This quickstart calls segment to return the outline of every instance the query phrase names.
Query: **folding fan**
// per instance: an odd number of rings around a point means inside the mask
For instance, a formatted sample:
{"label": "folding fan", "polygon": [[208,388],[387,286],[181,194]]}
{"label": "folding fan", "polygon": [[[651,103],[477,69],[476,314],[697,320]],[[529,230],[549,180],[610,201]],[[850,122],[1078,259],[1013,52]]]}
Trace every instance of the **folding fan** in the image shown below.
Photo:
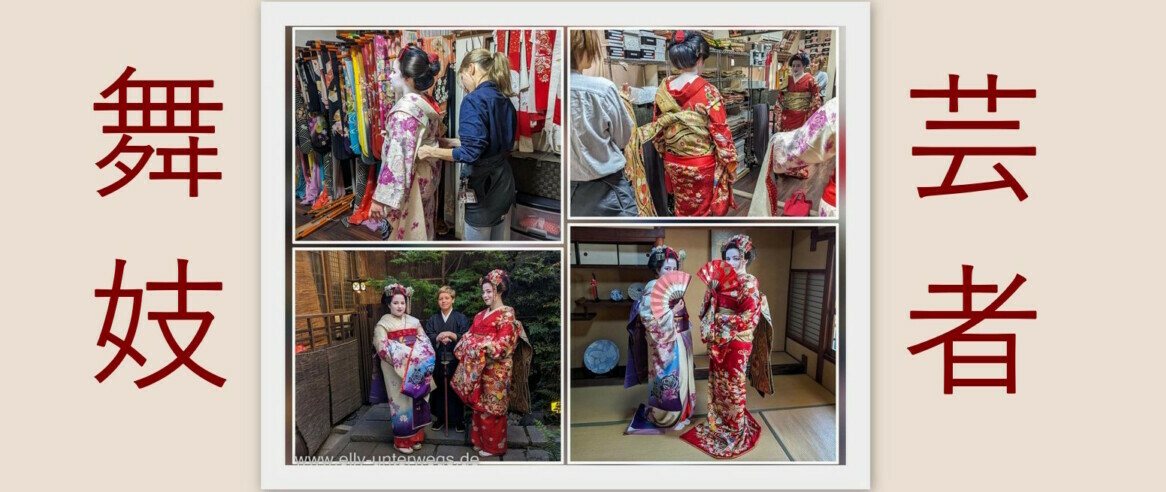
{"label": "folding fan", "polygon": [[737,289],[740,285],[739,278],[734,268],[727,261],[721,260],[714,260],[707,263],[698,270],[698,277],[712,289],[719,293],[729,292]]}
{"label": "folding fan", "polygon": [[682,298],[691,280],[691,274],[679,271],[674,271],[663,275],[656,280],[650,295],[650,311],[656,319],[665,319],[669,314],[671,301]]}

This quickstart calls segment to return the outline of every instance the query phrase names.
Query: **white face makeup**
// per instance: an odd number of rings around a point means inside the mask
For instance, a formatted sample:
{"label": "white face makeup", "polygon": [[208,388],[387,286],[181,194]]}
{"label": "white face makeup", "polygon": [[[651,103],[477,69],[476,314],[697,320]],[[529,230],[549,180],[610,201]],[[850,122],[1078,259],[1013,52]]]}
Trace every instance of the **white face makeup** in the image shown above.
{"label": "white face makeup", "polygon": [[660,269],[659,276],[669,273],[678,269],[677,263],[675,259],[669,258],[664,263]]}
{"label": "white face makeup", "polygon": [[724,258],[736,271],[740,272],[744,271],[744,269],[746,262],[738,249],[734,248],[729,248],[725,253]]}
{"label": "white face makeup", "polygon": [[487,307],[492,306],[494,302],[495,295],[494,286],[489,283],[484,283],[482,286],[482,298]]}
{"label": "white face makeup", "polygon": [[390,302],[390,311],[393,315],[397,316],[401,316],[405,313],[406,305],[406,300],[404,296],[399,294],[395,294],[392,298]]}
{"label": "white face makeup", "polygon": [[390,73],[390,81],[392,89],[399,94],[406,92],[408,88],[404,75],[401,73],[400,68],[399,59],[393,61],[392,65],[392,69]]}

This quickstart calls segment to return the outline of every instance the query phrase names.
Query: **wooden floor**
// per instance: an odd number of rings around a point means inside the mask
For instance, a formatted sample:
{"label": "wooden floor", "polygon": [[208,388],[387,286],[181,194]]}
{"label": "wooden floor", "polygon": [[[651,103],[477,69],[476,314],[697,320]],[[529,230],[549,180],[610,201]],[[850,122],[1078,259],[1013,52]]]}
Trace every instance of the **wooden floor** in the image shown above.
{"label": "wooden floor", "polygon": [[[347,223],[350,213],[346,212],[301,240],[306,241],[382,241],[379,233],[368,228],[363,225],[354,225]],[[296,200],[294,216],[296,228],[311,221],[313,217],[310,213],[311,205],[302,205]],[[451,229],[447,235],[437,235],[436,240],[457,241]]]}
{"label": "wooden floor", "polygon": [[[626,389],[616,385],[570,389],[570,433],[568,442],[571,461],[714,461],[711,457],[678,437],[705,417],[707,406],[707,381],[697,381],[697,412],[690,425],[681,430],[653,436],[623,434],[637,406],[646,399],[646,389],[643,385]],[[836,461],[836,397],[805,374],[773,376],[775,393],[763,398],[750,388],[747,398],[747,408],[763,428],[757,447],[737,459],[741,461]]]}
{"label": "wooden floor", "polygon": [[[800,179],[787,176],[777,176],[778,200],[783,203],[794,195],[796,191],[800,189],[804,190],[806,197],[812,204],[810,216],[818,216],[818,203],[836,166],[836,159],[832,159],[826,162],[809,166],[810,174],[807,179]],[[739,179],[734,185],[734,189],[738,206],[737,210],[730,210],[729,216],[744,216],[748,214],[752,199],[751,197],[756,191],[757,182],[760,172],[760,166],[751,170],[749,174]]]}

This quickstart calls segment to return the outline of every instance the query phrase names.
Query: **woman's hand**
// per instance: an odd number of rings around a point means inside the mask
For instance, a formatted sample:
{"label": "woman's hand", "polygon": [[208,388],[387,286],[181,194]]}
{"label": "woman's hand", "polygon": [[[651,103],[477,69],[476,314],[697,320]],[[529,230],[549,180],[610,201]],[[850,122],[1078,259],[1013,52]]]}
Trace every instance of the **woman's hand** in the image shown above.
{"label": "woman's hand", "polygon": [[370,218],[377,220],[382,220],[387,218],[388,212],[388,206],[379,202],[373,201],[369,213]]}
{"label": "woman's hand", "polygon": [[683,299],[680,299],[676,306],[674,306],[672,310],[675,316],[681,316],[685,308],[685,304]]}
{"label": "woman's hand", "polygon": [[434,154],[435,147],[426,145],[423,145],[418,149],[417,154],[417,159],[427,160],[435,157],[435,152]]}
{"label": "woman's hand", "polygon": [[629,99],[631,98],[631,88],[629,84],[628,83],[624,83],[621,88],[621,93],[625,97]]}

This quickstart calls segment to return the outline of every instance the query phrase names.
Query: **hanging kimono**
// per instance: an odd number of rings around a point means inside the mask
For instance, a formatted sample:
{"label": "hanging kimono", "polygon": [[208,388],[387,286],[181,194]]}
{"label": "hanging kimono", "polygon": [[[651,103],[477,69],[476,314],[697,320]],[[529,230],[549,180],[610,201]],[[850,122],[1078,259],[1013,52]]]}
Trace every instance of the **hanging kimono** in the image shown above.
{"label": "hanging kimono", "polygon": [[811,114],[818,110],[822,105],[820,90],[813,76],[803,72],[802,77],[795,82],[792,75],[788,76],[786,86],[778,92],[778,101],[775,107],[779,124],[779,131],[784,132],[795,130],[803,125]]}
{"label": "hanging kimono", "polygon": [[435,236],[436,191],[441,163],[438,159],[421,160],[416,158],[416,153],[421,145],[437,146],[437,137],[444,132],[436,103],[426,96],[412,93],[400,97],[388,116],[387,129],[389,138],[384,139],[383,159],[373,198],[376,202],[389,206],[388,221],[392,228],[390,239],[401,241],[432,241]]}
{"label": "hanging kimono", "polygon": [[733,184],[736,178],[737,158],[736,147],[726,123],[726,113],[719,91],[700,76],[677,90],[671,89],[668,84],[674,77],[664,79],[656,92],[654,121],[636,129],[624,151],[627,162],[626,173],[636,192],[636,200],[641,212],[654,209],[644,177],[642,145],[651,139],[657,150],[664,158],[666,190],[675,198],[675,216],[724,216],[737,205],[733,196]]}
{"label": "hanging kimono", "polygon": [[557,30],[495,30],[496,50],[507,55],[511,73],[512,89],[517,95],[512,99],[518,114],[517,150],[525,152],[534,152],[533,135],[542,132],[548,118],[554,116],[550,110],[555,101],[556,88],[552,82],[553,77],[561,78],[561,64],[554,63]]}
{"label": "hanging kimono", "polygon": [[[640,404],[624,434],[642,435],[649,434],[664,434],[668,429],[679,430],[688,425],[688,420],[692,415],[696,398],[691,334],[687,311],[675,316],[670,310],[664,318],[658,319],[651,313],[649,295],[645,294],[633,306],[627,327],[629,334],[629,353],[625,383],[625,388],[647,381],[649,387],[647,404]],[[645,293],[651,293],[656,281],[652,280],[645,285]]]}
{"label": "hanging kimono", "polygon": [[731,290],[720,289],[711,284],[706,294],[701,316],[701,339],[707,344],[710,361],[708,384],[709,398],[707,419],[683,434],[681,438],[715,458],[735,458],[752,449],[760,437],[761,427],[746,408],[747,383],[751,382],[763,396],[773,392],[768,358],[772,334],[767,301],[759,291],[757,280],[752,274],[737,274],[739,285]]}
{"label": "hanging kimono", "polygon": [[375,327],[374,334],[389,400],[395,448],[407,449],[421,443],[424,438],[423,427],[432,423],[427,399],[430,392],[435,361],[434,351],[417,318],[406,315],[399,318],[390,314],[382,317]]}
{"label": "hanging kimono", "polygon": [[525,413],[530,411],[529,391],[527,384],[533,351],[521,323],[517,321],[512,307],[503,307],[491,313],[484,310],[475,316],[469,331],[456,346],[455,353],[460,362],[451,386],[467,405],[473,409],[471,440],[473,444],[489,453],[497,455],[506,453],[507,410]]}
{"label": "hanging kimono", "polygon": [[838,108],[838,98],[833,98],[807,119],[805,124],[793,131],[772,134],[762,163],[761,176],[766,178],[758,182],[749,211],[749,216],[780,216],[779,197],[774,174],[781,174],[803,179],[809,176],[809,166],[832,161],[837,154]]}

